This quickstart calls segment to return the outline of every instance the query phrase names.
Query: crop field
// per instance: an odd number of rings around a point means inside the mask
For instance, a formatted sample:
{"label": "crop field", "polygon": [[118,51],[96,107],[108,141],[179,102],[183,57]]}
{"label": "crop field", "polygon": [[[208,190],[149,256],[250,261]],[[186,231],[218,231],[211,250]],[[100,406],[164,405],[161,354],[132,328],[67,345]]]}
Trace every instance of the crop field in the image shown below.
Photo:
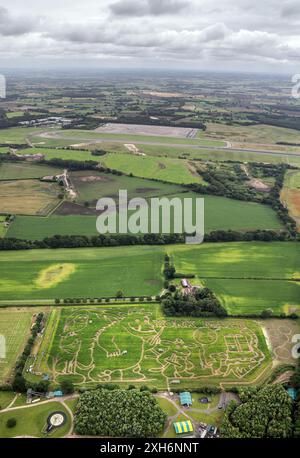
{"label": "crop field", "polygon": [[[205,196],[204,200],[205,226],[205,232],[208,233],[214,230],[227,229],[243,231],[268,228],[276,230],[282,227],[280,222],[275,213],[270,207],[256,203],[239,201],[215,196]],[[87,210],[84,206],[63,205],[56,211],[60,214],[63,210],[65,216],[53,215],[46,217],[17,216],[9,228],[6,235],[8,237],[24,238],[30,240],[38,240],[58,234],[63,235],[84,235],[88,236],[97,235],[96,224],[96,215],[88,216],[84,214]],[[103,194],[114,196],[119,185],[134,194],[143,188],[136,188],[139,179],[123,177],[115,183],[97,182],[93,182],[91,188],[83,183],[77,185],[78,177],[85,176],[80,174],[73,182],[79,192],[78,201],[86,201],[90,199],[100,198]],[[152,186],[157,186],[157,188],[145,188],[139,197],[147,197],[152,194],[169,191],[176,186],[150,182]],[[170,199],[177,197],[181,199],[192,198],[194,202],[199,195],[192,192],[168,195]],[[171,213],[171,232],[174,228],[174,213]],[[129,185],[135,185],[128,190],[126,180],[129,180]],[[195,213],[195,203],[193,207]]]}
{"label": "crop field", "polygon": [[281,199],[285,206],[289,209],[289,213],[292,218],[296,221],[299,232],[300,230],[300,171],[296,170],[289,170],[286,174],[284,185],[281,194]]}
{"label": "crop field", "polygon": [[0,181],[0,213],[30,215],[45,215],[59,203],[58,197],[60,190],[58,184],[54,183],[42,182],[38,180],[19,180],[15,181]]}
{"label": "crop field", "polygon": [[[8,379],[19,355],[23,351],[27,337],[29,335],[33,312],[26,309],[17,309],[11,308],[9,309],[4,309],[0,310],[0,384],[4,384]],[[5,344],[3,348],[3,337],[5,340]],[[5,354],[3,354],[3,350],[5,350]]]}
{"label": "crop field", "polygon": [[162,247],[140,246],[138,247],[122,247],[91,249],[73,249],[39,250],[12,252],[0,252],[0,294],[1,300],[51,299],[62,298],[115,296],[118,290],[122,290],[126,296],[137,295],[155,295],[162,289],[163,281],[161,272],[163,260],[163,252]]}
{"label": "crop field", "polygon": [[202,182],[201,178],[189,163],[190,162],[178,159],[173,159],[161,157],[140,156],[125,154],[112,154],[110,153],[102,158],[101,162],[108,167],[116,169],[128,174],[132,173],[133,175],[148,178],[154,178],[170,182],[182,184],[197,183]]}
{"label": "crop field", "polygon": [[87,307],[55,309],[50,317],[34,368],[36,374],[48,372],[56,383],[64,379],[69,379],[79,385],[85,385],[106,382],[114,382],[124,384],[144,384],[162,389],[172,389],[172,386],[192,388],[207,384],[216,385],[258,383],[271,368],[271,359],[261,327],[255,322],[250,320],[175,318],[166,318],[161,313],[159,305],[135,305],[137,306],[105,307]]}
{"label": "crop field", "polygon": [[41,178],[45,176],[55,175],[62,172],[60,169],[53,167],[45,165],[40,165],[32,163],[24,162],[4,162],[0,164],[0,180],[9,180],[36,179]]}
{"label": "crop field", "polygon": [[156,197],[173,194],[182,190],[180,186],[169,184],[160,183],[145,179],[125,176],[119,176],[92,171],[78,171],[70,173],[70,177],[77,194],[76,202],[95,202],[102,197],[112,197],[118,201],[118,196],[119,190],[127,190],[128,194],[128,199],[135,197],[144,197],[142,198]]}
{"label": "crop field", "polygon": [[197,247],[181,246],[172,246],[171,250],[168,246],[168,251],[172,258],[178,272],[197,274],[198,280],[214,291],[230,314],[258,313],[266,309],[270,309],[277,313],[300,311],[300,271],[299,248],[297,243],[257,243],[203,244]]}

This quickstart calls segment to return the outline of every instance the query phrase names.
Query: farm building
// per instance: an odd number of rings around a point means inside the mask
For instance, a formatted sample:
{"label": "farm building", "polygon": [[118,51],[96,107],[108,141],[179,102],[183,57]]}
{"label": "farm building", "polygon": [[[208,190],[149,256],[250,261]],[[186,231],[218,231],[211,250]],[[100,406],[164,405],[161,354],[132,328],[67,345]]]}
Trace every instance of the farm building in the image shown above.
{"label": "farm building", "polygon": [[180,400],[181,405],[186,406],[191,406],[192,404],[192,397],[190,393],[188,392],[183,392],[179,394]]}
{"label": "farm building", "polygon": [[186,433],[193,432],[193,426],[190,420],[186,420],[188,421],[184,421],[173,423],[176,434],[181,434]]}

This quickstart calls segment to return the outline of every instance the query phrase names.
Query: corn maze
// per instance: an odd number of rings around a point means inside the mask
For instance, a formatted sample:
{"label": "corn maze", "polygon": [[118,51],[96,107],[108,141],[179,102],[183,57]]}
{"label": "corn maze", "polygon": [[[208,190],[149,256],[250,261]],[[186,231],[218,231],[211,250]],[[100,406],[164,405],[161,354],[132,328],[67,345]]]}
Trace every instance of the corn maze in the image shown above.
{"label": "corn maze", "polygon": [[125,385],[132,384],[154,386],[160,389],[186,387],[227,383],[245,384],[257,382],[261,376],[270,366],[270,356],[260,325],[252,320],[181,318],[173,318],[163,317],[157,304],[119,307],[83,307],[65,308],[50,312],[56,314],[55,320],[50,314],[47,328],[37,356],[33,371],[36,376],[47,372],[53,381],[58,382],[67,377],[79,386],[110,382]]}

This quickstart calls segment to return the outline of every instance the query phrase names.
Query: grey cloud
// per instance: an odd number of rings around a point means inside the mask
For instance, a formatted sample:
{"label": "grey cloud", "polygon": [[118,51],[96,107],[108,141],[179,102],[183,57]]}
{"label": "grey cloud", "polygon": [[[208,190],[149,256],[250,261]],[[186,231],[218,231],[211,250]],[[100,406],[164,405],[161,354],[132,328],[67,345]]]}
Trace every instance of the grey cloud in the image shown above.
{"label": "grey cloud", "polygon": [[281,16],[284,18],[290,18],[296,15],[298,15],[299,17],[300,11],[300,5],[298,0],[296,1],[291,1],[284,5],[281,10]]}
{"label": "grey cloud", "polygon": [[117,16],[144,16],[151,15],[155,16],[175,14],[190,6],[190,2],[186,0],[120,0],[110,5],[110,9],[113,14]]}
{"label": "grey cloud", "polygon": [[33,30],[34,26],[34,21],[28,17],[16,17],[11,15],[6,8],[0,6],[0,35],[5,36],[17,36],[25,34]]}

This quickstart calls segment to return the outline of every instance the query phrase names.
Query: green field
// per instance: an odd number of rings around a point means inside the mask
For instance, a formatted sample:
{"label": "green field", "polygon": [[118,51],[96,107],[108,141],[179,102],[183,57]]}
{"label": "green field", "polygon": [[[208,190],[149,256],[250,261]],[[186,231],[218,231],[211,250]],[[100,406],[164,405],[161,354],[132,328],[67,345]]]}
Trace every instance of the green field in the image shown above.
{"label": "green field", "polygon": [[[47,424],[47,419],[50,414],[57,411],[64,412],[67,417],[67,422],[63,426],[52,431],[52,433],[47,437],[54,438],[62,437],[70,432],[71,426],[71,420],[70,415],[66,408],[59,402],[50,402],[28,407],[28,406],[21,409],[12,409],[4,413],[0,413],[0,438],[8,438],[22,436],[45,437],[44,431]],[[15,418],[18,424],[13,428],[7,428],[6,423],[9,418]]]}
{"label": "green field", "polygon": [[17,144],[24,144],[27,142],[27,138],[31,135],[36,135],[43,130],[39,128],[29,128],[11,127],[13,128],[4,129],[0,129],[0,143]]}
{"label": "green field", "polygon": [[[260,229],[272,229],[276,230],[282,227],[280,222],[275,213],[270,207],[256,203],[239,201],[221,197],[213,196],[204,196],[205,210],[205,232],[208,233],[214,230],[229,230],[229,229],[242,231]],[[17,216],[5,236],[10,237],[22,238],[30,240],[38,240],[58,234],[63,235],[87,235],[85,236],[97,235],[96,226],[96,216],[73,215],[71,216],[60,216],[51,214],[48,218],[41,217]],[[80,190],[77,200],[85,201],[96,197],[101,198],[103,194],[114,196],[117,190],[113,183],[105,183],[104,190],[100,182],[97,182],[90,187],[80,186],[75,188]],[[148,189],[139,196],[147,197],[153,193],[169,192],[174,185],[168,185],[150,182],[155,188],[151,188],[146,185]],[[199,195],[192,192],[168,195],[169,198],[178,197],[181,199],[192,197],[194,202]],[[130,185],[138,185],[134,178],[120,177],[120,189],[128,183],[124,182],[128,179]],[[129,189],[125,187],[131,193],[135,194],[138,188],[131,187]],[[173,232],[174,216],[172,212],[171,217],[171,228]],[[80,207],[75,210],[80,213]],[[140,184],[145,186],[144,181]],[[195,214],[195,205],[193,205],[194,212]]]}
{"label": "green field", "polygon": [[156,295],[162,288],[162,276],[161,271],[163,260],[163,251],[161,247],[142,246],[144,247],[117,247],[113,248],[85,249],[35,250],[27,252],[23,251],[15,252],[0,252],[0,269],[2,273],[0,281],[0,294],[1,300],[21,299],[47,299],[73,297],[88,297],[115,296],[116,292],[121,289],[125,295]]}
{"label": "green field", "polygon": [[41,178],[45,176],[56,175],[62,173],[62,170],[54,167],[27,162],[4,162],[0,164],[0,180],[13,180],[32,179],[36,179]]}
{"label": "green field", "polygon": [[200,176],[195,171],[191,165],[186,161],[178,159],[173,159],[162,157],[138,156],[131,154],[117,154],[110,153],[105,156],[101,157],[101,162],[108,167],[121,171],[127,174],[131,173],[136,176],[147,178],[154,178],[165,181],[182,184],[197,183],[202,181]]}
{"label": "green field", "polygon": [[276,313],[300,310],[300,268],[299,247],[297,242],[289,243],[257,243],[201,244],[198,248],[188,246],[174,246],[167,251],[171,254],[177,270],[186,274],[191,273],[196,274],[198,279],[214,291],[230,314],[257,313],[269,308]]}
{"label": "green field", "polygon": [[126,296],[155,295],[162,289],[162,276],[161,272],[164,253],[168,252],[174,263],[178,273],[197,275],[193,283],[202,283],[212,288],[230,313],[258,313],[270,307],[275,313],[300,311],[300,269],[298,242],[253,243],[239,242],[193,245],[141,246],[128,247],[43,250],[0,252],[0,264],[2,275],[0,281],[0,296],[3,301],[18,300],[31,300],[75,297],[99,297],[114,296],[120,288]]}
{"label": "green field", "polygon": [[[230,384],[258,383],[270,369],[271,358],[260,326],[252,320],[227,320],[183,318],[166,318],[161,313],[159,305],[135,305],[137,306],[65,308],[52,311],[57,315],[54,320],[50,319],[39,351],[42,357],[37,359],[33,372],[48,372],[56,383],[67,377],[78,385],[93,384],[103,382],[115,382],[126,386],[131,383],[139,385],[144,384],[157,387],[158,389],[189,388],[210,384],[224,386]],[[47,340],[48,335],[53,337]]]}
{"label": "green field", "polygon": [[33,312],[26,309],[14,309],[12,308],[7,310],[5,309],[0,310],[0,336],[5,337],[5,344],[6,354],[3,359],[1,352],[2,349],[0,345],[0,385],[5,383],[9,378],[18,356],[23,351],[26,340],[29,335],[30,328]]}

